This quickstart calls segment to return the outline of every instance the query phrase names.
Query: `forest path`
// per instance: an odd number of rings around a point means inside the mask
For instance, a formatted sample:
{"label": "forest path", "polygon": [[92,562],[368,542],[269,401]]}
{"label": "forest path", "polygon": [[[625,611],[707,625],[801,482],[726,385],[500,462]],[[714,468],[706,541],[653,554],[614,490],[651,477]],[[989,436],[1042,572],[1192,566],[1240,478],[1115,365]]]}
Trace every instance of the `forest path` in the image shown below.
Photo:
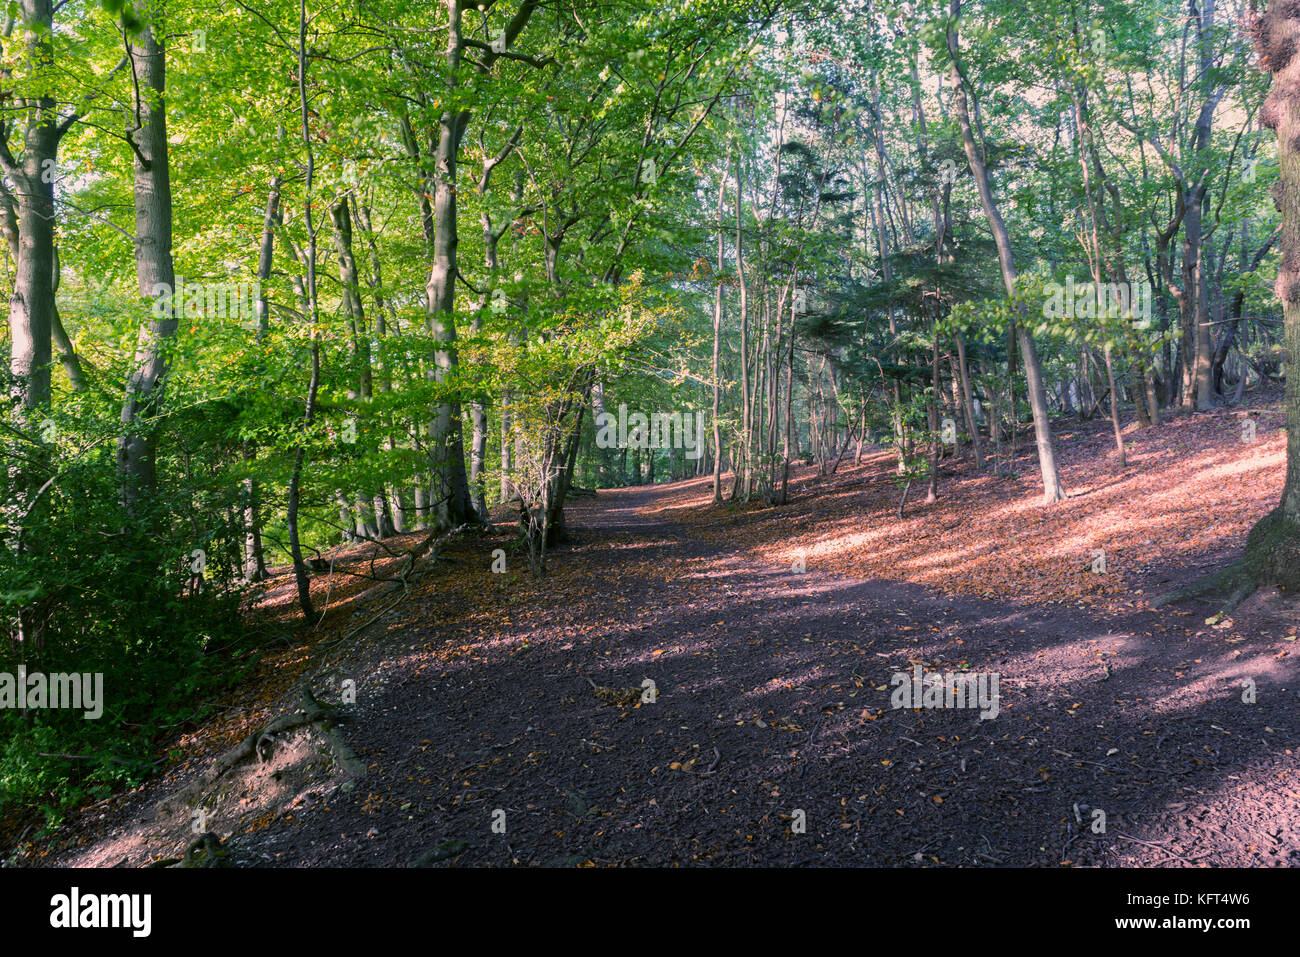
{"label": "forest path", "polygon": [[[383,680],[358,679],[356,714],[345,734],[371,769],[354,790],[235,840],[241,862],[268,865],[531,865],[712,863],[738,865],[1247,865],[1300,863],[1300,793],[1295,754],[1300,741],[1294,662],[1281,638],[1237,645],[1187,628],[1187,613],[1138,611],[1116,615],[947,598],[911,584],[858,580],[761,564],[741,547],[704,539],[668,502],[709,497],[706,479],[673,485],[604,491],[570,509],[573,545],[552,555],[552,575],[537,588],[515,578],[526,598],[495,611],[479,630],[429,623],[426,634],[401,634],[402,647],[382,661]],[[974,709],[892,709],[890,677],[919,663],[926,673],[964,669],[999,674],[999,713],[986,721]],[[650,678],[658,699],[629,708],[601,700],[584,676],[599,686],[637,691]],[[1256,682],[1257,703],[1242,702],[1244,679]],[[1105,833],[1092,833],[1093,808],[1105,812]]]}

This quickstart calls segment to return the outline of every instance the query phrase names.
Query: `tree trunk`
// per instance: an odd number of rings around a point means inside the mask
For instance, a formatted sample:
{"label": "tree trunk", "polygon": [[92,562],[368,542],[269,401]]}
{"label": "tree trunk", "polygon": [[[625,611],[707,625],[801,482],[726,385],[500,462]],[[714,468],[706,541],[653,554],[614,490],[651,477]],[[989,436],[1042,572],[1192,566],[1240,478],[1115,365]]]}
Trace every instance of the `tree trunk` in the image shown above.
{"label": "tree trunk", "polygon": [[736,264],[739,295],[741,383],[742,408],[739,457],[733,453],[734,483],[732,498],[739,500],[748,500],[750,494],[752,406],[749,389],[750,384],[748,343],[749,327],[748,290],[745,271],[742,215],[743,203],[743,158],[738,154],[736,168],[736,215],[735,230]]}
{"label": "tree trunk", "polygon": [[[367,407],[373,397],[373,375],[369,335],[360,288],[360,278],[354,252],[351,207],[346,197],[340,197],[331,206],[329,211],[339,272],[342,310],[348,318],[350,339],[351,382],[355,382],[357,387],[348,389],[348,397]],[[359,491],[354,495],[358,536],[362,538],[385,538],[395,533],[387,514],[386,499],[376,491]]]}
{"label": "tree trunk", "polygon": [[[429,375],[442,389],[456,389],[458,358],[454,310],[458,239],[455,183],[460,136],[463,131],[462,113],[447,111],[442,116],[436,153],[437,171],[434,205],[434,261],[426,287],[428,331],[437,343]],[[434,478],[435,527],[450,528],[465,523],[473,513],[465,464],[459,399],[452,393],[439,398],[432,421],[429,448]],[[458,0],[449,0],[448,7],[454,12],[447,57],[453,76],[460,56],[460,5]]]}
{"label": "tree trunk", "polygon": [[[458,233],[456,189],[458,154],[461,137],[469,119],[468,112],[448,108],[441,115],[435,152],[433,262],[426,286],[428,331],[437,343],[428,377],[446,390],[454,388],[458,362],[454,309],[457,266]],[[434,479],[432,508],[435,528],[452,528],[466,521],[472,510],[466,472],[461,425],[461,411],[458,399],[449,395],[439,399],[431,424],[429,448]],[[445,0],[449,16],[446,54],[448,99],[454,98],[462,51],[462,0]]]}
{"label": "tree trunk", "polygon": [[84,391],[86,386],[82,363],[77,355],[73,344],[61,321],[61,317],[57,307],[57,294],[61,277],[61,269],[57,245],[53,252],[53,267],[51,289],[51,327],[53,342],[59,353],[61,363],[68,378],[70,387],[77,392]]}
{"label": "tree trunk", "polygon": [[976,469],[982,469],[984,464],[982,443],[973,407],[973,399],[963,334],[959,330],[955,336],[957,350],[962,402],[963,410],[971,440],[974,461]]}
{"label": "tree trunk", "polygon": [[927,404],[927,423],[930,434],[927,482],[925,504],[932,504],[937,501],[937,485],[940,451],[940,412],[939,408],[940,384],[939,341],[937,331],[933,334],[930,400]]}
{"label": "tree trunk", "polygon": [[[371,217],[371,211],[368,205],[356,202],[354,196],[351,205],[354,220],[360,227],[366,240],[371,266],[370,285],[375,302],[374,321],[374,339],[380,351],[375,358],[377,375],[373,377],[380,394],[392,392],[391,370],[383,354],[383,343],[387,336],[387,303],[383,289],[382,266]],[[386,535],[402,533],[404,525],[402,496],[400,486],[389,485],[374,498],[381,532]],[[391,453],[397,450],[397,445],[391,430],[391,421],[384,421],[384,448]]]}
{"label": "tree trunk", "polygon": [[719,176],[717,258],[717,272],[715,276],[715,295],[713,325],[712,366],[712,435],[714,450],[712,485],[712,504],[721,504],[722,443],[720,417],[721,382],[720,377],[720,351],[723,304],[724,237],[722,224],[725,204],[725,188],[730,155],[724,160]]}
{"label": "tree trunk", "polygon": [[[314,420],[321,373],[318,293],[316,272],[317,252],[317,230],[313,215],[315,162],[309,123],[310,112],[307,94],[307,73],[308,65],[306,0],[299,0],[297,59],[298,74],[299,114],[302,143],[306,156],[304,188],[304,219],[307,237],[307,249],[303,293],[306,303],[306,317],[312,330],[311,369],[303,419],[303,431],[310,430]],[[286,524],[298,598],[305,620],[310,621],[315,614],[310,594],[310,577],[303,556],[299,531],[300,494],[305,461],[305,447],[300,442],[296,447],[287,492]]]}
{"label": "tree trunk", "polygon": [[1186,208],[1183,220],[1182,267],[1185,296],[1182,315],[1184,323],[1184,388],[1183,406],[1186,411],[1210,409],[1214,407],[1211,371],[1211,355],[1207,281],[1203,259],[1203,210],[1205,189],[1203,183],[1186,190],[1185,204]]}
{"label": "tree trunk", "polygon": [[127,434],[118,440],[118,463],[122,476],[124,501],[129,505],[139,496],[151,494],[156,486],[154,437],[133,431],[139,420],[153,414],[162,398],[166,342],[175,335],[181,304],[180,290],[175,290],[172,251],[172,205],[166,125],[165,82],[165,48],[159,34],[165,35],[156,17],[130,42],[128,52],[140,87],[135,107],[136,127],[132,138],[134,145],[135,256],[140,297],[151,302],[162,292],[176,295],[169,308],[141,329],[121,417]]}
{"label": "tree trunk", "polygon": [[1118,408],[1118,393],[1113,368],[1111,344],[1107,342],[1103,347],[1108,387],[1110,394],[1110,417],[1117,448],[1119,465],[1121,469],[1128,467]]}
{"label": "tree trunk", "polygon": [[1276,132],[1280,177],[1274,193],[1282,214],[1279,243],[1281,252],[1275,289],[1283,305],[1286,377],[1287,461],[1286,480],[1280,505],[1253,529],[1248,540],[1246,559],[1257,581],[1273,581],[1293,593],[1300,592],[1300,56],[1300,10],[1295,3],[1273,0],[1255,27],[1257,47],[1272,76],[1272,85],[1262,113],[1262,124]]}
{"label": "tree trunk", "polygon": [[[15,282],[9,308],[10,370],[13,377],[12,396],[19,404],[25,421],[28,413],[48,405],[51,395],[50,363],[52,358],[54,234],[55,219],[53,182],[48,173],[54,166],[60,134],[56,124],[56,104],[52,95],[43,95],[25,102],[31,116],[24,132],[22,160],[16,161],[10,151],[4,130],[3,169],[12,182],[18,205],[18,232],[21,251],[15,270]],[[34,64],[52,62],[52,0],[21,0],[21,16],[27,37],[27,55]]]}
{"label": "tree trunk", "polygon": [[[961,73],[957,26],[961,11],[961,0],[950,0],[951,21],[948,30],[948,44],[953,63],[951,78],[954,87],[953,96],[965,153],[976,181],[982,204],[997,246],[1000,265],[1008,295],[1015,297],[1017,277],[1008,234],[993,196],[985,162],[977,146],[971,125],[964,77]],[[1040,361],[1034,341],[1022,316],[1019,323],[1014,322],[1027,380],[1044,491],[1044,504],[1053,504],[1064,499],[1065,493],[1056,464]]]}
{"label": "tree trunk", "polygon": [[[261,343],[269,329],[269,304],[265,290],[272,271],[275,231],[281,220],[280,199],[280,176],[274,176],[269,189],[257,270],[259,294],[256,304],[257,340]],[[243,483],[244,504],[242,517],[244,528],[243,572],[246,580],[252,582],[264,580],[267,576],[262,539],[257,482],[249,476]],[[251,442],[245,445],[245,459],[250,465],[256,460],[256,450]]]}
{"label": "tree trunk", "polygon": [[[426,286],[428,330],[437,344],[428,377],[446,390],[457,389],[457,338],[454,315],[458,238],[457,207],[457,170],[459,147],[472,113],[449,105],[440,116],[435,152],[432,264]],[[459,398],[453,393],[439,399],[432,420],[429,450],[434,474],[435,523],[442,528],[454,527],[476,517],[471,498],[465,463]],[[448,17],[446,53],[447,100],[450,105],[461,97],[457,87],[465,42],[462,31],[462,16],[467,0],[445,0]],[[537,4],[531,0],[524,0],[500,37],[507,49],[529,21]],[[488,69],[499,54],[491,49],[482,53],[480,65]]]}

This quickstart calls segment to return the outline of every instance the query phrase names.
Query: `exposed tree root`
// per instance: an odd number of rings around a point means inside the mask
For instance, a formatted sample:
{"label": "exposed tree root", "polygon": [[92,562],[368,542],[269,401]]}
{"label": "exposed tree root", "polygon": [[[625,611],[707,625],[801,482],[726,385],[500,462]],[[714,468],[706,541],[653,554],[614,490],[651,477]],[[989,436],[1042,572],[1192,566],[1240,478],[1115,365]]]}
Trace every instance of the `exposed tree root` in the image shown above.
{"label": "exposed tree root", "polygon": [[222,867],[229,851],[222,844],[221,840],[211,833],[204,833],[187,848],[179,862],[173,866],[183,868]]}
{"label": "exposed tree root", "polygon": [[1188,585],[1157,597],[1151,601],[1151,608],[1160,608],[1176,602],[1213,593],[1221,594],[1228,588],[1232,589],[1232,596],[1236,597],[1233,608],[1248,596],[1257,586],[1249,580],[1247,564],[1243,558],[1224,568],[1200,578]]}
{"label": "exposed tree root", "polygon": [[1225,616],[1231,614],[1241,603],[1258,589],[1259,585],[1248,579],[1241,582],[1231,594],[1220,610],[1220,615]]}
{"label": "exposed tree root", "polygon": [[[341,768],[350,780],[366,774],[366,766],[334,726],[339,707],[316,700],[309,687],[303,686],[298,689],[298,704],[250,734],[235,747],[218,757],[203,775],[159,802],[156,809],[159,820],[166,821],[179,817],[185,820],[187,829],[199,806],[208,803],[209,797],[217,797],[217,783],[222,777],[242,764],[254,761],[265,763],[277,737],[311,724],[324,740],[336,767]],[[227,853],[216,834],[204,833],[191,843],[182,858],[161,859],[150,863],[150,867],[222,867]]]}
{"label": "exposed tree root", "polygon": [[302,726],[323,721],[328,718],[333,706],[320,704],[307,687],[300,689],[300,705],[293,711],[280,715],[263,728],[248,735],[240,744],[217,759],[202,779],[203,786],[210,785],[234,767],[256,756],[260,762],[266,760],[264,748],[268,747],[273,736]]}
{"label": "exposed tree root", "polygon": [[163,858],[146,865],[151,868],[208,868],[225,866],[224,860],[230,852],[213,833],[203,833],[187,847],[181,858]]}
{"label": "exposed tree root", "polygon": [[[275,736],[308,725],[315,725],[329,747],[336,764],[352,778],[363,776],[366,769],[364,764],[332,725],[337,707],[319,702],[306,686],[299,689],[299,701],[297,707],[278,716],[264,727],[250,734],[237,746],[219,757],[201,777],[159,804],[159,814],[174,813],[189,814],[189,809],[199,803],[210,788],[227,773],[243,763],[255,759],[265,762]],[[212,863],[198,863],[178,864],[174,861],[156,862],[153,866],[218,866]],[[201,841],[212,835],[202,835]]]}
{"label": "exposed tree root", "polygon": [[366,767],[354,751],[346,742],[331,720],[321,722],[319,730],[330,746],[336,762],[341,767],[350,775],[354,777],[360,777],[365,773]]}
{"label": "exposed tree root", "polygon": [[1209,595],[1228,595],[1219,611],[1220,617],[1230,614],[1260,587],[1271,584],[1300,593],[1300,532],[1279,507],[1259,521],[1250,532],[1243,557],[1224,568],[1203,577],[1184,587],[1156,597],[1150,607],[1160,608],[1184,599]]}

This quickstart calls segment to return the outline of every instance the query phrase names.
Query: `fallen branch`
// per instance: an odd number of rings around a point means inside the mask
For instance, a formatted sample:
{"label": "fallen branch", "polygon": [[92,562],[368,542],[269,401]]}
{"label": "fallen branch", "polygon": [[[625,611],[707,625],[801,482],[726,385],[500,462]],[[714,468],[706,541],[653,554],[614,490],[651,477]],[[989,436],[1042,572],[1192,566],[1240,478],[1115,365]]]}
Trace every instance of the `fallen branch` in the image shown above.
{"label": "fallen branch", "polygon": [[1199,855],[1195,858],[1189,858],[1179,854],[1163,845],[1168,842],[1153,842],[1141,840],[1122,833],[1117,833],[1116,837],[1141,845],[1154,849],[1168,855],[1172,858],[1188,863],[1201,857],[1207,856],[1208,853]]}
{"label": "fallen branch", "polygon": [[50,753],[36,752],[37,756],[60,759],[89,761],[106,760],[110,763],[128,767],[132,766],[131,762],[114,757],[103,758],[91,755],[81,755],[58,753]]}
{"label": "fallen branch", "polygon": [[368,601],[370,597],[388,593],[400,587],[403,593],[364,622],[341,637],[328,643],[325,647],[332,647],[350,640],[383,616],[404,598],[411,583],[426,569],[416,567],[424,556],[431,553],[431,560],[436,558],[437,547],[472,527],[466,522],[440,537],[430,534],[414,549],[404,556],[405,565],[396,578],[388,580],[353,597],[349,604],[356,605]]}

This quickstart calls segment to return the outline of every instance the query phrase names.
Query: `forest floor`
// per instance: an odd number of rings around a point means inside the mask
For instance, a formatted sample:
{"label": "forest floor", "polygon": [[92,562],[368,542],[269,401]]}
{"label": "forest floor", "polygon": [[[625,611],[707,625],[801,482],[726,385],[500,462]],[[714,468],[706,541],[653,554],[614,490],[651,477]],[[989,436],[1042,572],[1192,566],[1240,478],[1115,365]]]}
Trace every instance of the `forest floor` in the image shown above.
{"label": "forest floor", "polygon": [[[901,522],[890,455],[877,451],[827,477],[800,465],[786,507],[709,508],[710,480],[606,491],[569,509],[572,544],[551,554],[549,576],[534,582],[508,528],[454,538],[409,592],[351,606],[370,581],[319,577],[313,587],[326,614],[317,628],[287,632],[294,611],[288,578],[272,581],[256,612],[268,633],[288,636],[220,719],[172,744],[186,754],[151,783],[75,815],[51,840],[25,844],[19,863],[131,867],[181,853],[198,804],[236,866],[552,865],[1232,866],[1300,864],[1300,723],[1296,602],[1262,590],[1222,622],[1205,600],[1152,611],[1147,599],[1231,558],[1280,493],[1286,449],[1276,402],[1127,430],[1131,465],[1117,469],[1107,423],[1066,426],[1057,435],[1068,502],[1043,509],[1031,447],[1022,450],[1015,477],[946,461],[937,504],[910,503]],[[185,789],[218,755],[285,707],[296,684],[308,680],[321,700],[339,700],[337,680],[357,683],[339,730],[367,767],[359,777],[343,773],[304,728],[200,798]],[[976,709],[891,708],[893,674],[932,671],[998,674],[999,713],[985,721]],[[339,550],[341,566],[368,569],[369,545]],[[1255,442],[1241,442],[1243,411],[1258,421]],[[495,548],[507,549],[507,573],[490,572]],[[412,534],[388,543],[394,551],[421,540]],[[1095,550],[1105,551],[1105,573],[1093,572]],[[654,681],[655,700],[643,700],[644,679]]]}

